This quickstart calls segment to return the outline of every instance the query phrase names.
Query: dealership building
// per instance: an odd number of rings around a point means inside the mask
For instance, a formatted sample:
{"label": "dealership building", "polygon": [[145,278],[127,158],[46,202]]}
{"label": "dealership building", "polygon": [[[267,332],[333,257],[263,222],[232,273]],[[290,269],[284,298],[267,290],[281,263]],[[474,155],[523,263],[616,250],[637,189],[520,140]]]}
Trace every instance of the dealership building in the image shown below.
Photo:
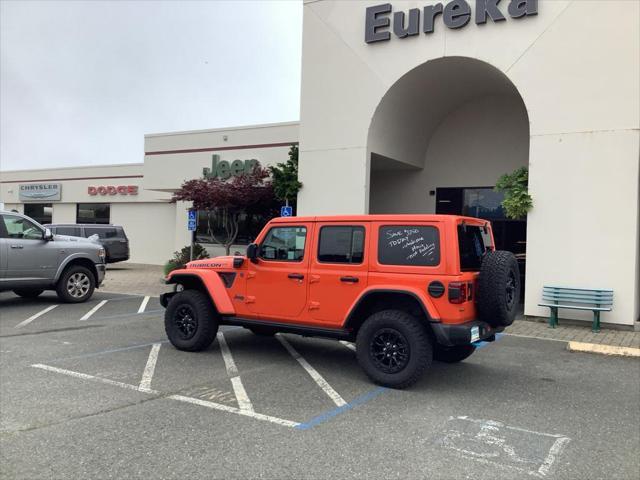
{"label": "dealership building", "polygon": [[[0,200],[8,207],[54,223],[104,221],[124,226],[131,243],[132,261],[163,264],[174,251],[188,244],[186,203],[170,203],[171,195],[185,180],[202,177],[204,169],[226,162],[239,166],[256,159],[264,165],[285,161],[291,145],[299,144],[301,189],[297,203],[299,215],[383,213],[446,213],[478,216],[492,221],[498,247],[514,251],[526,266],[524,307],[526,315],[547,316],[548,309],[539,307],[543,285],[614,289],[614,309],[601,317],[604,322],[631,326],[640,315],[640,190],[640,3],[627,1],[483,0],[359,2],[310,0],[304,2],[301,111],[300,122],[234,128],[146,135],[144,163],[65,169],[1,172]],[[507,219],[500,205],[502,196],[492,189],[499,177],[520,167],[529,167],[529,189],[534,205],[525,220]],[[560,311],[562,317],[590,320],[590,312]],[[240,236],[238,249],[251,238],[249,229]]]}

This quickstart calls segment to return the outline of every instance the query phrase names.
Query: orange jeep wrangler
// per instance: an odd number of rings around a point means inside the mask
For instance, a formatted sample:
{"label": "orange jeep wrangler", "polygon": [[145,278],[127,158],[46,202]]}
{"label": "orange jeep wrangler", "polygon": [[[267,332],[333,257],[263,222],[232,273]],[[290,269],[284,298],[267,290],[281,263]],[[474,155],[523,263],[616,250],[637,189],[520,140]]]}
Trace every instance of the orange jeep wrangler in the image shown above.
{"label": "orange jeep wrangler", "polygon": [[170,342],[179,350],[196,351],[206,349],[215,338],[219,325],[243,326],[259,336],[283,332],[355,341],[358,362],[374,383],[401,389],[413,384],[430,365],[433,359],[450,363],[464,360],[475,351],[474,341],[495,341],[495,335],[513,322],[519,301],[520,279],[517,261],[511,252],[495,251],[490,223],[482,219],[443,215],[362,215],[354,216],[276,218],[268,223],[254,242],[248,246],[246,256],[231,256],[193,261],[184,268],[170,273],[165,282],[176,285],[174,291],[161,295],[161,303],[165,308],[165,329]]}

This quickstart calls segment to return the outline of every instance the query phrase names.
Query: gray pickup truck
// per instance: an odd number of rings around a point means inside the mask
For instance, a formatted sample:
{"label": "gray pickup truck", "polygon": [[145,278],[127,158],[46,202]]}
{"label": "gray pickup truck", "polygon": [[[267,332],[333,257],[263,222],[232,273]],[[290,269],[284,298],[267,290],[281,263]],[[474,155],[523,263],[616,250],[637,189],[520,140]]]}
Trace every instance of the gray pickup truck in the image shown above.
{"label": "gray pickup truck", "polygon": [[105,277],[105,249],[98,243],[89,239],[51,234],[49,230],[28,217],[17,213],[0,210],[0,291],[12,290],[21,297],[35,298],[45,290],[55,290],[62,301],[72,303],[84,302],[91,297],[95,288],[99,287]]}

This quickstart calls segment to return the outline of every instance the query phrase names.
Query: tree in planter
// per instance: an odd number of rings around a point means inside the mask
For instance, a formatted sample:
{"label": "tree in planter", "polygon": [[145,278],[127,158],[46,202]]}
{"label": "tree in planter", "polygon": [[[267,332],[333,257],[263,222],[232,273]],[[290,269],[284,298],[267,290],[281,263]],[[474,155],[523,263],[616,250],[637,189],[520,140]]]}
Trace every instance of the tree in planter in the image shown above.
{"label": "tree in planter", "polygon": [[292,145],[288,153],[289,159],[283,163],[279,163],[274,166],[270,166],[269,170],[272,176],[273,186],[275,197],[279,200],[284,201],[287,207],[290,201],[295,202],[298,192],[303,185],[298,179],[298,145]]}
{"label": "tree in planter", "polygon": [[[243,213],[266,214],[273,208],[274,196],[273,187],[269,179],[269,171],[258,164],[253,170],[240,176],[234,176],[228,180],[223,180],[219,178],[195,179],[184,182],[179,190],[174,193],[171,201],[189,201],[193,203],[193,208],[199,211],[206,211],[208,215],[208,233],[214,241],[224,246],[227,255],[231,254],[230,249],[238,236],[240,218]],[[211,223],[212,216],[218,217],[224,237],[214,235]]]}
{"label": "tree in planter", "polygon": [[501,203],[507,217],[513,219],[519,219],[524,218],[533,206],[532,198],[528,192],[528,167],[522,167],[509,174],[505,174],[500,177],[496,184],[495,190],[504,193],[504,199]]}

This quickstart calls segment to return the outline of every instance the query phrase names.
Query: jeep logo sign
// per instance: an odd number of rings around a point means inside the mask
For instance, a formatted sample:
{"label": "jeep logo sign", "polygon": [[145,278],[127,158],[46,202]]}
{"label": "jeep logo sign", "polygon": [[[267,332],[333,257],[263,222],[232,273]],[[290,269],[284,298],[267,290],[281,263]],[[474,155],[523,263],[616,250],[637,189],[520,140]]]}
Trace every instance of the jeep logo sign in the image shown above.
{"label": "jeep logo sign", "polygon": [[[440,3],[424,7],[422,11],[422,32],[426,34],[434,33],[436,18],[442,15],[442,20],[447,28],[456,29],[466,26],[472,18],[472,10],[470,4],[464,0],[453,0],[444,5]],[[390,40],[391,36],[389,29],[391,22],[392,5],[387,3],[366,8],[365,20],[365,43],[371,43]],[[418,35],[420,31],[421,9],[415,8],[408,11],[408,20],[405,19],[405,11],[393,12],[393,24],[392,31],[396,37],[401,38]],[[486,24],[489,18],[494,22],[505,21],[505,17],[498,6],[501,0],[475,0],[474,20],[477,25]],[[510,0],[507,9],[509,16],[514,19],[537,15],[538,11],[538,0]]]}
{"label": "jeep logo sign", "polygon": [[231,162],[224,160],[220,162],[220,156],[215,153],[212,157],[211,169],[207,167],[203,168],[203,178],[219,178],[222,180],[228,179],[232,176],[241,176],[252,172],[254,168],[258,165],[258,161],[255,159],[243,160],[235,160]]}

